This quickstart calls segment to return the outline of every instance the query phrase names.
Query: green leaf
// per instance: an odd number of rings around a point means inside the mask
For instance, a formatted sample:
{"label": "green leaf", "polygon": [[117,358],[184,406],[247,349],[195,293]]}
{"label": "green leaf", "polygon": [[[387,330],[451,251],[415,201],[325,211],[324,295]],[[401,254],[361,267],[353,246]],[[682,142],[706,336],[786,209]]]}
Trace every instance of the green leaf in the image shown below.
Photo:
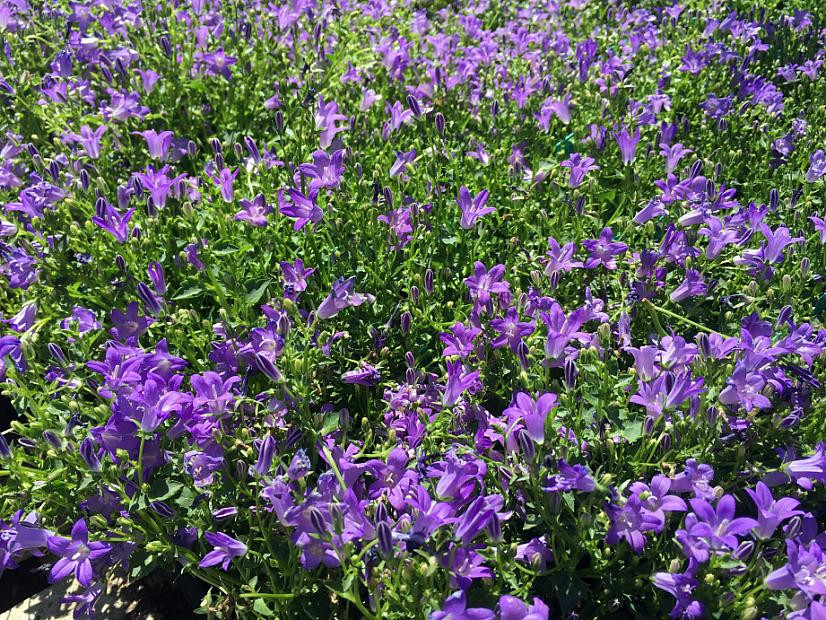
{"label": "green leaf", "polygon": [[184,487],[183,483],[172,480],[156,479],[153,483],[150,490],[151,491],[150,495],[154,501],[163,501],[168,499],[180,491]]}
{"label": "green leaf", "polygon": [[340,421],[340,415],[336,412],[326,414],[324,418],[324,423],[321,430],[321,435],[326,435],[334,431],[338,428]]}
{"label": "green leaf", "polygon": [[569,510],[573,513],[575,509],[575,500],[572,492],[564,492],[560,494],[564,502]]}
{"label": "green leaf", "polygon": [[246,287],[246,301],[253,305],[258,303],[263,298],[270,283],[270,279],[266,279],[262,280],[254,280],[248,283]]}
{"label": "green leaf", "polygon": [[814,315],[817,317],[821,316],[826,310],[826,293],[820,296],[820,297],[816,303],[814,310]]}
{"label": "green leaf", "polygon": [[203,291],[200,287],[192,287],[186,289],[172,297],[172,300],[179,300],[190,299],[201,295]]}
{"label": "green leaf", "polygon": [[180,508],[185,509],[189,509],[192,505],[196,497],[196,494],[194,490],[186,486],[182,491],[179,497],[177,498],[176,503]]}
{"label": "green leaf", "polygon": [[253,610],[258,614],[262,616],[269,617],[273,617],[274,615],[273,611],[269,609],[269,608],[262,598],[258,598],[260,599],[256,599],[253,605]]}
{"label": "green leaf", "polygon": [[625,420],[619,429],[619,434],[630,443],[633,443],[642,437],[642,421],[638,420],[631,421],[629,420]]}
{"label": "green leaf", "polygon": [[211,252],[213,256],[222,256],[239,253],[239,248],[235,246],[230,246],[223,248],[214,250]]}

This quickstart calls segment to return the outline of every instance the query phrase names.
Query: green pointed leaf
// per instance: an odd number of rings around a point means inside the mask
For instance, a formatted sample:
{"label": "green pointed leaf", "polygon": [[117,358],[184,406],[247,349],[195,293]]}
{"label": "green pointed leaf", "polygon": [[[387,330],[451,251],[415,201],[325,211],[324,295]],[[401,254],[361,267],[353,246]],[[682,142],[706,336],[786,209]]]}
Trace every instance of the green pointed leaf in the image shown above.
{"label": "green pointed leaf", "polygon": [[260,599],[256,599],[253,605],[253,610],[258,614],[265,617],[273,617],[274,615],[273,611],[268,607],[264,600],[259,598]]}
{"label": "green pointed leaf", "polygon": [[201,295],[203,291],[200,287],[192,287],[184,290],[172,297],[172,300],[181,300],[190,299]]}

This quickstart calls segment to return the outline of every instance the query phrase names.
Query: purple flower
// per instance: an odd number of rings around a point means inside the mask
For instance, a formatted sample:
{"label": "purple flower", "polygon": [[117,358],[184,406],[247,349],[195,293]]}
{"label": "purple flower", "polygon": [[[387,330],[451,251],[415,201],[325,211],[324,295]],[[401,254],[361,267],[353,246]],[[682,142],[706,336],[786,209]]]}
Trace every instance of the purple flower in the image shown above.
{"label": "purple flower", "polygon": [[359,306],[366,302],[371,302],[375,300],[374,296],[364,293],[358,293],[354,291],[355,277],[351,277],[347,279],[340,278],[333,284],[333,288],[331,292],[322,302],[317,308],[316,315],[320,320],[328,319],[333,317],[346,308]]}
{"label": "purple flower", "polygon": [[457,322],[450,328],[450,332],[441,332],[440,339],[446,346],[442,354],[443,357],[449,357],[455,355],[465,358],[472,352],[474,344],[474,339],[480,334],[482,330],[474,327],[466,327],[462,322]]}
{"label": "purple flower", "polygon": [[415,148],[407,152],[398,151],[397,157],[394,163],[389,170],[389,176],[392,178],[404,173],[407,167],[415,161],[417,153]]}
{"label": "purple flower", "polygon": [[572,242],[568,242],[562,247],[554,237],[549,237],[548,242],[550,250],[546,252],[545,265],[544,271],[547,276],[552,278],[555,274],[562,273],[566,273],[576,268],[580,268],[583,266],[582,262],[572,260],[577,246]]}
{"label": "purple flower", "polygon": [[184,472],[191,476],[196,487],[202,487],[211,485],[214,480],[214,474],[222,468],[224,464],[224,459],[220,457],[210,455],[204,452],[194,450],[184,453]]}
{"label": "purple flower", "polygon": [[[486,558],[472,548],[453,545],[445,554],[443,558],[443,563],[450,573],[450,581],[451,587],[457,587],[464,591],[470,588],[474,579],[480,579],[493,578],[493,573],[491,569],[484,565]],[[494,617],[490,615],[481,617]]]}
{"label": "purple flower", "polygon": [[674,303],[678,303],[690,297],[705,295],[708,289],[703,276],[697,270],[687,269],[685,273],[685,280],[669,295],[669,299]]}
{"label": "purple flower", "polygon": [[685,470],[681,473],[674,477],[671,483],[671,491],[682,493],[691,492],[697,497],[710,500],[715,497],[714,491],[710,484],[714,476],[714,470],[708,464],[698,464],[695,459],[687,459],[685,466]]}
{"label": "purple flower", "polygon": [[785,248],[792,244],[802,244],[805,240],[801,237],[791,237],[789,229],[781,225],[774,231],[765,224],[761,222],[758,227],[766,241],[759,249],[753,249],[745,250],[742,255],[734,259],[735,264],[749,267],[749,273],[760,276],[764,280],[769,281],[773,274],[772,265],[783,261]]}
{"label": "purple flower", "polygon": [[612,231],[608,226],[602,230],[599,239],[589,239],[582,242],[583,247],[590,252],[584,263],[584,268],[589,269],[595,269],[601,265],[610,270],[615,270],[617,267],[615,257],[620,256],[627,251],[627,245],[623,243],[613,241],[614,236]]}
{"label": "purple flower", "polygon": [[219,187],[221,196],[225,202],[230,203],[234,202],[234,181],[239,173],[239,169],[232,171],[228,168],[223,168],[219,174],[213,179],[215,184]]}
{"label": "purple flower", "polygon": [[337,150],[331,155],[322,150],[317,150],[312,154],[313,160],[312,164],[307,163],[299,165],[299,171],[306,177],[310,179],[309,187],[311,190],[321,188],[338,188],[345,168],[343,163],[345,150]]}
{"label": "purple flower", "polygon": [[653,531],[661,532],[665,526],[666,513],[675,512],[683,512],[687,510],[687,506],[683,499],[675,495],[668,495],[672,482],[666,475],[659,474],[653,477],[650,486],[642,482],[633,482],[628,489],[641,500],[642,511],[654,517],[657,524]]}
{"label": "purple flower", "polygon": [[702,603],[692,598],[692,593],[699,583],[694,576],[694,571],[690,570],[685,573],[656,573],[653,577],[653,585],[658,588],[667,592],[676,598],[675,605],[669,614],[670,618],[680,618],[686,620],[695,620],[704,616],[705,609]]}
{"label": "purple flower", "polygon": [[584,178],[587,173],[595,170],[599,170],[599,166],[595,165],[595,159],[588,156],[583,156],[578,153],[572,153],[569,158],[559,165],[570,169],[569,187],[576,188],[583,182]]}
{"label": "purple flower", "polygon": [[136,135],[142,136],[145,140],[151,157],[155,159],[162,160],[166,159],[172,140],[174,133],[171,131],[162,131],[159,133],[154,130],[146,130],[141,132],[132,132]]}
{"label": "purple flower", "polygon": [[547,327],[547,335],[544,348],[546,357],[551,360],[557,360],[561,358],[570,342],[581,335],[580,328],[588,318],[587,310],[583,308],[576,309],[566,317],[561,307],[557,302],[553,301],[548,312],[541,312],[540,317]]}
{"label": "purple flower", "polygon": [[101,542],[89,542],[88,531],[85,520],[80,519],[74,523],[71,533],[71,539],[58,536],[49,536],[47,544],[49,551],[60,558],[52,567],[49,577],[51,583],[60,581],[73,573],[80,584],[86,587],[91,585],[94,574],[92,562],[106,557],[111,552],[111,545]]}
{"label": "purple flower", "polygon": [[166,285],[164,269],[160,262],[154,261],[149,263],[147,271],[149,277],[156,292],[162,296],[166,294]]}
{"label": "purple flower", "polygon": [[469,544],[485,530],[493,525],[495,529],[501,531],[500,521],[506,520],[510,516],[510,512],[503,512],[504,498],[497,494],[493,494],[476,498],[461,515],[457,516],[455,520],[454,536],[465,545]]}
{"label": "purple flower", "polygon": [[495,615],[493,611],[485,608],[467,608],[466,596],[464,590],[459,590],[451,595],[445,600],[442,610],[433,612],[429,615],[428,620],[494,620]]}
{"label": "purple flower", "polygon": [[196,243],[190,243],[185,246],[184,251],[188,263],[190,263],[197,270],[202,271],[205,269],[205,265],[199,256],[200,245]]}
{"label": "purple flower", "polygon": [[97,214],[91,218],[93,223],[113,236],[121,244],[126,243],[129,237],[129,231],[128,224],[131,219],[135,209],[130,207],[123,215],[115,208],[111,204],[104,202],[101,208],[97,210]]}
{"label": "purple flower", "polygon": [[540,599],[535,597],[532,604],[528,604],[515,597],[507,595],[502,595],[499,601],[499,620],[548,620],[550,611],[549,607]]}
{"label": "purple flower", "polygon": [[25,305],[23,307],[17,314],[10,319],[2,320],[13,330],[20,333],[29,331],[34,324],[36,317],[38,308],[36,303],[32,302]]}
{"label": "purple flower", "polygon": [[295,219],[294,229],[299,230],[312,221],[313,224],[320,222],[324,214],[321,208],[316,205],[317,190],[311,190],[307,196],[295,189],[289,189],[287,193],[289,197],[289,201],[283,198],[283,192],[279,191],[278,198],[279,206],[279,210],[283,215]]}
{"label": "purple flower", "polygon": [[307,286],[307,278],[311,277],[316,271],[314,268],[309,268],[305,267],[303,260],[299,258],[293,264],[285,261],[280,262],[280,266],[285,283],[285,296],[294,300],[297,298],[297,294],[306,290]]}
{"label": "purple flower", "polygon": [[224,571],[227,571],[230,563],[234,558],[244,556],[247,552],[247,548],[245,544],[221,532],[205,532],[204,536],[208,543],[212,545],[214,549],[205,555],[201,560],[199,564],[199,568],[207,568],[221,564]]}
{"label": "purple flower", "polygon": [[708,244],[706,250],[706,258],[713,260],[718,257],[725,247],[737,242],[740,238],[742,234],[735,229],[727,227],[717,217],[707,217],[705,220],[705,226],[698,230],[698,235],[705,236],[708,238]]}
{"label": "purple flower", "polygon": [[139,308],[137,302],[131,302],[127,307],[125,313],[117,309],[112,310],[110,317],[114,326],[110,331],[113,337],[122,342],[136,342],[139,337],[147,330],[149,325],[154,321],[151,317],[143,316],[139,316]]}
{"label": "purple flower", "polygon": [[219,418],[223,418],[234,410],[235,399],[232,389],[235,384],[240,382],[241,378],[237,376],[231,376],[225,380],[217,372],[207,371],[200,375],[196,374],[190,377],[190,382],[195,391],[195,395],[192,402],[193,406],[198,413]]}
{"label": "purple flower", "polygon": [[553,493],[573,491],[586,492],[591,492],[595,490],[596,484],[587,467],[579,464],[571,465],[567,463],[565,459],[560,459],[557,464],[558,474],[549,476],[542,487],[545,492]]}
{"label": "purple flower", "polygon": [[644,547],[646,540],[644,532],[654,530],[660,525],[659,519],[645,510],[639,495],[633,494],[620,506],[611,503],[606,506],[606,511],[611,521],[611,525],[606,535],[606,542],[613,545],[617,544],[621,539],[625,539],[635,553],[640,554]]}
{"label": "purple flower", "polygon": [[102,135],[106,132],[107,128],[104,124],[93,130],[85,125],[81,127],[80,134],[73,133],[69,133],[64,136],[64,142],[70,142],[79,143],[88,157],[94,160],[100,158],[101,141]]}
{"label": "purple flower", "polygon": [[486,206],[489,196],[488,190],[483,190],[473,197],[465,186],[460,186],[459,195],[456,201],[462,212],[460,226],[464,229],[468,229],[472,228],[478,219],[487,214],[494,212],[495,208]]}
{"label": "purple flower", "polygon": [[263,194],[257,194],[252,201],[245,199],[239,200],[242,208],[233,218],[237,221],[245,221],[250,224],[257,227],[264,227],[268,225],[267,215],[273,212],[272,208],[266,201]]}
{"label": "purple flower", "polygon": [[[769,574],[765,580],[766,587],[771,590],[798,590],[807,600],[826,595],[826,556],[818,542],[812,542],[806,545],[787,538],[786,543],[788,560],[786,564]],[[812,616],[812,620],[816,617]]]}
{"label": "purple flower", "polygon": [[370,364],[365,363],[361,363],[359,368],[345,372],[341,377],[343,382],[347,384],[355,384],[369,387],[375,385],[381,381],[381,376],[378,370]]}
{"label": "purple flower", "polygon": [[746,364],[741,361],[735,367],[733,374],[726,379],[726,386],[719,395],[720,402],[726,405],[741,405],[745,411],[749,412],[755,409],[766,409],[771,407],[771,400],[761,393],[767,382],[760,372],[750,370]]}
{"label": "purple flower", "polygon": [[461,361],[447,361],[447,381],[444,392],[442,401],[444,406],[449,407],[453,406],[464,392],[477,386],[480,371],[466,372]]}
{"label": "purple flower", "polygon": [[810,156],[810,166],[804,177],[807,182],[812,183],[817,181],[826,174],[826,153],[821,149],[819,149]]}
{"label": "purple flower", "polygon": [[627,127],[623,126],[619,132],[614,131],[612,133],[619,147],[623,164],[628,165],[634,161],[637,147],[640,140],[640,130],[637,126],[633,135],[629,133]]}
{"label": "purple flower", "polygon": [[695,498],[690,500],[692,511],[685,517],[685,529],[677,532],[675,536],[682,545],[687,556],[699,562],[707,562],[710,550],[719,553],[735,551],[740,543],[739,538],[758,526],[758,522],[752,518],[744,517],[735,518],[735,501],[732,495],[723,495],[717,502],[716,508],[703,498]]}
{"label": "purple flower", "polygon": [[320,133],[320,145],[321,149],[326,149],[331,146],[336,134],[348,129],[344,126],[337,125],[337,122],[347,120],[347,117],[339,113],[338,103],[333,102],[325,103],[323,97],[319,97],[319,102],[317,110],[314,117],[316,128]]}
{"label": "purple flower", "polygon": [[673,145],[661,144],[660,149],[660,154],[667,159],[665,168],[667,174],[674,171],[682,158],[692,153],[692,149],[685,148],[680,142]]}
{"label": "purple flower", "polygon": [[531,539],[528,543],[524,543],[517,546],[515,559],[529,565],[541,574],[547,570],[553,560],[553,554],[549,548],[544,536]]}
{"label": "purple flower", "polygon": [[260,476],[264,476],[268,474],[273,460],[276,447],[276,441],[269,433],[261,442],[259,447],[258,456],[254,470]]}
{"label": "purple flower", "polygon": [[503,413],[508,419],[508,443],[509,449],[515,449],[516,435],[520,429],[524,429],[534,442],[542,444],[545,438],[545,429],[547,416],[558,405],[556,393],[542,393],[535,401],[528,393],[520,392],[515,395],[513,402]]}
{"label": "purple flower", "polygon": [[232,79],[231,67],[237,64],[237,58],[227,55],[224,51],[222,47],[218,47],[214,52],[196,52],[195,56],[196,66],[208,76],[214,76],[221,75],[228,80]]}
{"label": "purple flower", "polygon": [[826,244],[826,220],[817,216],[809,216],[809,220],[814,224],[815,231],[819,234],[819,239],[821,244]]}
{"label": "purple flower", "polygon": [[135,176],[140,182],[143,187],[149,194],[153,204],[158,209],[164,209],[167,198],[175,185],[185,177],[181,176],[172,178],[168,176],[170,169],[169,165],[164,165],[160,170],[156,170],[152,166],[148,166],[145,173],[136,173]]}
{"label": "purple flower", "polygon": [[100,584],[94,584],[83,592],[76,594],[67,595],[60,600],[60,604],[74,604],[73,618],[77,620],[81,618],[94,618],[94,608],[103,593],[103,586]]}
{"label": "purple flower", "polygon": [[490,320],[490,327],[499,334],[496,338],[492,339],[491,344],[492,348],[500,348],[508,345],[515,354],[524,338],[534,332],[535,328],[535,321],[519,322],[519,311],[514,307],[507,308],[507,310],[504,318],[498,318]]}
{"label": "purple flower", "polygon": [[317,534],[312,536],[308,533],[303,531],[295,538],[295,545],[301,549],[302,553],[300,561],[301,565],[304,570],[313,570],[322,564],[328,568],[334,568],[340,566],[340,561],[335,548],[329,543],[317,537]]}
{"label": "purple flower", "polygon": [[474,272],[473,276],[467,277],[464,281],[471,293],[471,297],[475,300],[475,308],[478,309],[488,306],[491,301],[491,295],[495,294],[500,295],[509,293],[509,283],[503,280],[505,270],[505,266],[501,264],[493,266],[489,271],[481,261],[474,262]]}
{"label": "purple flower", "polygon": [[419,476],[415,469],[407,468],[410,460],[408,453],[404,448],[397,446],[390,451],[385,462],[378,460],[373,460],[368,463],[369,468],[375,479],[367,489],[367,497],[373,501],[381,497],[386,497],[391,506],[401,511],[405,507],[405,502],[419,483]]}
{"label": "purple flower", "polygon": [[796,483],[807,490],[812,488],[812,481],[817,481],[826,484],[826,452],[823,442],[819,442],[816,447],[814,453],[808,457],[784,463],[781,469],[794,479]]}
{"label": "purple flower", "polygon": [[758,515],[758,524],[754,532],[757,537],[763,540],[770,539],[781,522],[794,516],[804,514],[796,508],[800,505],[799,501],[789,497],[784,497],[778,500],[774,499],[768,486],[762,482],[758,482],[754,490],[746,489],[757,507]]}

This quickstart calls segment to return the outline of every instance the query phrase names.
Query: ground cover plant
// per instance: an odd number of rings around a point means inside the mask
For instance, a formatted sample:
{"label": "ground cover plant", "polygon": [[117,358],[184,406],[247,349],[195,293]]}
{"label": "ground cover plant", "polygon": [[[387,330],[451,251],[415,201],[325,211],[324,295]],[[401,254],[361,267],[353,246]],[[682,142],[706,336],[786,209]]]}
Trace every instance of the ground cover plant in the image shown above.
{"label": "ground cover plant", "polygon": [[189,2],[3,0],[0,4],[0,193],[0,384],[20,415],[0,438],[0,573],[31,556],[43,557],[53,581],[74,580],[74,617],[88,617],[113,571],[138,578],[160,568],[194,575],[209,586],[200,611],[215,618],[787,618],[826,619],[826,413],[823,400],[826,294],[826,153],[826,9],[821,3],[649,2],[526,0],[499,2],[193,0]]}

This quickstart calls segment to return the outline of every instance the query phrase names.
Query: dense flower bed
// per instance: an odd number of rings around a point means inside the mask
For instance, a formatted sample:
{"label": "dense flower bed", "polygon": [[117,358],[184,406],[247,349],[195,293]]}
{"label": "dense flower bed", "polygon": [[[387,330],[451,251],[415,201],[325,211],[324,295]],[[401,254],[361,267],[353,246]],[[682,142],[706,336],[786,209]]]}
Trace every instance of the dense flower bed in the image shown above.
{"label": "dense flower bed", "polygon": [[213,617],[410,618],[826,618],[826,429],[822,383],[826,342],[826,209],[823,205],[826,133],[826,4],[793,11],[772,0],[757,8],[738,2],[666,4],[588,0],[496,2],[199,0],[156,4],[125,0],[2,0],[0,212],[0,384],[21,416],[0,439],[0,573],[34,554],[49,562],[52,580],[75,579],[75,617],[90,616],[112,570],[137,578],[159,567],[190,573],[210,585],[201,609]]}

